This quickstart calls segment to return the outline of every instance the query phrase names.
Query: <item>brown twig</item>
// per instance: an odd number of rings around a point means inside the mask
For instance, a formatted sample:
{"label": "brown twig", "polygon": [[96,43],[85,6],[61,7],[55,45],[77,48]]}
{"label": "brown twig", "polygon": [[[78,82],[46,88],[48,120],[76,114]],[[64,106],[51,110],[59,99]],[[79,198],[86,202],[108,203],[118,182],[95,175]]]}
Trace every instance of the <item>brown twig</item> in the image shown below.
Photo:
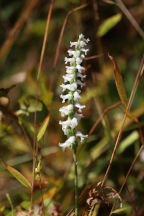
{"label": "brown twig", "polygon": [[123,4],[122,0],[115,0],[116,4],[121,10],[125,15],[130,22],[133,26],[135,29],[144,40],[144,32],[140,26],[132,15],[126,7],[124,3]]}
{"label": "brown twig", "polygon": [[44,36],[42,48],[41,52],[40,61],[38,69],[37,80],[39,80],[41,69],[43,61],[44,54],[46,46],[47,39],[48,35],[49,26],[52,12],[54,3],[54,0],[51,0],[51,1],[48,14],[47,19],[46,27]]}
{"label": "brown twig", "polygon": [[8,37],[3,44],[0,49],[0,63],[3,63],[6,58],[9,51],[13,44],[16,40],[19,33],[22,27],[26,21],[29,17],[30,14],[32,10],[36,5],[38,1],[39,0],[30,0],[32,1],[28,1],[27,0],[26,5],[25,9],[22,12],[19,18],[13,27],[10,31]]}
{"label": "brown twig", "polygon": [[98,58],[104,55],[105,54],[98,54],[100,55],[89,56],[91,57],[86,57],[85,60],[86,61]]}
{"label": "brown twig", "polygon": [[[96,53],[103,53],[103,48],[102,44],[101,39],[98,35],[97,33],[100,22],[99,7],[98,0],[91,0],[92,4],[93,15],[94,25],[94,32],[93,30],[95,37],[95,47]],[[98,64],[99,70],[102,70],[104,61],[103,55],[102,58],[98,59]]]}
{"label": "brown twig", "polygon": [[[35,175],[36,161],[38,153],[38,143],[36,135],[37,135],[37,111],[36,112],[35,110],[34,119],[34,132],[33,149],[33,173],[32,182],[31,199],[31,209],[32,211],[33,200],[34,184],[35,179]],[[50,20],[52,12],[54,1],[55,0],[51,0],[51,1],[48,13],[46,26],[43,42],[41,53],[39,66],[38,70],[37,79],[37,85],[36,85],[38,88],[38,83],[40,76],[41,69],[44,56],[44,55],[46,44],[48,33]],[[39,94],[39,90],[40,89],[36,88],[36,110],[37,110],[38,100]]]}
{"label": "brown twig", "polygon": [[74,9],[69,11],[66,16],[62,27],[61,30],[57,46],[55,55],[53,64],[53,68],[55,68],[57,63],[58,58],[61,44],[65,28],[68,18],[71,14],[81,9],[85,8],[88,4],[82,4],[81,6],[74,8]]}
{"label": "brown twig", "polygon": [[131,93],[128,103],[125,114],[123,118],[121,127],[117,137],[116,141],[111,157],[110,161],[105,174],[104,178],[102,182],[102,186],[103,185],[106,179],[112,164],[116,150],[118,146],[122,133],[124,126],[127,116],[127,112],[130,110],[135,94],[140,81],[141,81],[142,75],[143,77],[144,69],[144,55],[141,61],[140,67],[135,80]]}

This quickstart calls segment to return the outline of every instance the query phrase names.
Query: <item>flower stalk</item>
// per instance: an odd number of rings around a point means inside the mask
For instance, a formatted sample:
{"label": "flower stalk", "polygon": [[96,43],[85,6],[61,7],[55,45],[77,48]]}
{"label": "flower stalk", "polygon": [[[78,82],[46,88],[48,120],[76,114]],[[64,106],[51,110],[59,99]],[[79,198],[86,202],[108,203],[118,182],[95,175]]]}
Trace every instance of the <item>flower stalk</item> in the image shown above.
{"label": "flower stalk", "polygon": [[65,57],[65,64],[69,64],[69,66],[66,66],[66,73],[63,77],[64,81],[64,84],[61,84],[62,92],[60,96],[62,100],[62,104],[63,103],[67,102],[67,105],[64,106],[59,109],[60,112],[62,117],[68,116],[66,117],[68,118],[64,121],[59,121],[59,124],[62,125],[62,129],[64,133],[67,137],[67,140],[63,143],[59,143],[59,145],[64,151],[66,147],[71,147],[73,152],[74,165],[75,169],[75,216],[78,216],[78,184],[77,163],[77,158],[76,154],[78,143],[77,137],[79,137],[82,143],[84,139],[88,137],[88,135],[83,135],[80,131],[76,131],[76,127],[77,127],[80,120],[83,116],[82,113],[82,109],[85,108],[85,105],[81,105],[79,102],[81,90],[82,88],[85,84],[83,81],[86,76],[81,72],[83,72],[85,68],[81,65],[83,61],[83,60],[87,54],[88,50],[84,48],[90,40],[84,38],[83,34],[80,34],[77,42],[70,42],[70,47],[74,47],[74,50],[70,49],[69,48],[68,53],[69,57]]}

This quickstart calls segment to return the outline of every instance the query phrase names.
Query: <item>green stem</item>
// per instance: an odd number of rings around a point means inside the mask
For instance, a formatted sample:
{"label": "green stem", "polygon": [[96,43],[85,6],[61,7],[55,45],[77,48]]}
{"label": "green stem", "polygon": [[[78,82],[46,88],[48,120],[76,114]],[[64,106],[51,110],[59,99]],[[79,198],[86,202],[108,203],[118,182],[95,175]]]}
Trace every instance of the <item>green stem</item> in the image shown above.
{"label": "green stem", "polygon": [[74,181],[75,185],[75,216],[78,216],[78,209],[79,211],[78,206],[78,180],[77,165],[77,160],[76,151],[76,147],[74,147],[73,152],[74,165],[75,171],[75,177]]}

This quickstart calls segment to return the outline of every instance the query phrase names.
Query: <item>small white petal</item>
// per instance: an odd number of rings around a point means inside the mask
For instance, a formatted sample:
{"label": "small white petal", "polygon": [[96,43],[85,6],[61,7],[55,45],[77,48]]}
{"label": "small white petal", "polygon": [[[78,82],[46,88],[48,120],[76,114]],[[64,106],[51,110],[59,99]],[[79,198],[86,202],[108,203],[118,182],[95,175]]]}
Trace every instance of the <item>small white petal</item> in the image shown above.
{"label": "small white petal", "polygon": [[77,77],[81,78],[82,81],[85,77],[86,79],[86,75],[84,75],[78,72],[77,75]]}
{"label": "small white petal", "polygon": [[74,72],[76,68],[77,67],[71,66],[66,66],[66,73],[69,74],[74,73]]}
{"label": "small white petal", "polygon": [[80,47],[83,47],[87,45],[87,42],[85,41],[80,41]]}
{"label": "small white petal", "polygon": [[86,53],[90,50],[88,49],[81,48],[81,51],[85,53],[86,56],[88,54]]}
{"label": "small white petal", "polygon": [[75,91],[73,97],[74,95],[74,101],[77,101],[82,97],[80,96],[78,91]]}
{"label": "small white petal", "polygon": [[85,87],[85,83],[84,83],[79,80],[77,80],[77,84],[80,85],[81,89],[84,85]]}
{"label": "small white petal", "polygon": [[75,77],[76,79],[76,75],[73,73],[69,74],[67,74],[63,76],[64,82],[69,82],[73,80]]}
{"label": "small white petal", "polygon": [[87,44],[90,40],[89,38],[88,38],[86,39],[85,40]]}
{"label": "small white petal", "polygon": [[69,105],[61,107],[59,110],[61,113],[62,118],[63,117],[69,114],[74,108],[75,107],[71,104],[69,104]]}
{"label": "small white petal", "polygon": [[75,113],[74,117],[76,117],[78,121],[79,122],[81,118],[85,117],[82,115],[84,114]]}
{"label": "small white petal", "polygon": [[64,143],[59,143],[59,146],[62,147],[63,151],[64,151],[66,147],[70,147],[75,141],[76,140],[75,136],[73,136],[69,137]]}
{"label": "small white petal", "polygon": [[76,65],[76,69],[79,70],[77,71],[81,73],[84,69],[85,71],[85,68],[84,67],[80,65]]}
{"label": "small white petal", "polygon": [[70,94],[62,95],[61,93],[60,98],[64,99],[62,101],[62,103],[65,103],[66,100],[71,100],[72,98],[72,94],[68,93]]}
{"label": "small white petal", "polygon": [[85,105],[82,105],[78,103],[77,104],[76,102],[75,107],[77,107],[79,112],[82,112],[82,109],[86,107]]}
{"label": "small white petal", "polygon": [[85,36],[81,33],[79,36],[79,40],[80,38],[82,40],[84,37]]}
{"label": "small white petal", "polygon": [[69,63],[72,64],[76,61],[75,60],[74,58],[69,58],[65,57],[64,61],[65,59],[65,64]]}
{"label": "small white petal", "polygon": [[84,139],[88,137],[88,135],[85,135],[83,134],[79,131],[77,131],[76,134],[76,136],[80,137],[80,142],[83,142]]}
{"label": "small white petal", "polygon": [[67,127],[71,127],[73,130],[76,126],[77,128],[78,122],[78,121],[76,117],[75,116],[72,120],[60,121],[59,122],[60,125],[62,125],[62,129],[65,135],[66,135],[66,133]]}
{"label": "small white petal", "polygon": [[69,57],[70,56],[74,56],[76,58],[80,56],[80,51],[78,50],[70,50],[72,49],[68,50]]}
{"label": "small white petal", "polygon": [[78,57],[76,59],[76,64],[79,65],[82,63],[83,59],[84,58]]}
{"label": "small white petal", "polygon": [[77,84],[78,83],[74,82],[71,84],[65,84],[67,85],[63,84],[59,85],[62,87],[62,91],[65,91],[67,89],[71,91],[75,91],[77,88]]}
{"label": "small white petal", "polygon": [[70,42],[70,47],[75,46],[76,49],[78,45],[78,42]]}

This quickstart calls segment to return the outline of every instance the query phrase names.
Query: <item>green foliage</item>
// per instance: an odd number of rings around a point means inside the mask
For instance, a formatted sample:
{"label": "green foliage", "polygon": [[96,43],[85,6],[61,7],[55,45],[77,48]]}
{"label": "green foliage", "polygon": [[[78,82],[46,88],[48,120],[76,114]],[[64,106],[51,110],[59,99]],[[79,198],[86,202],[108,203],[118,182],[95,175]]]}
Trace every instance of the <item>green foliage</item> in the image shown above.
{"label": "green foliage", "polygon": [[26,187],[30,189],[31,189],[31,184],[29,182],[19,171],[12,167],[8,165],[6,165],[6,168],[18,181]]}
{"label": "green foliage", "polygon": [[50,115],[48,115],[45,119],[41,126],[40,127],[37,135],[37,139],[39,142],[44,135],[46,130],[49,123],[50,117]]}
{"label": "green foliage", "polygon": [[122,14],[119,13],[115,15],[111,17],[110,17],[103,22],[99,27],[98,30],[97,35],[101,37],[103,36],[109,31],[116,25],[119,23],[122,17]]}
{"label": "green foliage", "polygon": [[113,211],[112,210],[112,215],[118,215],[122,213],[128,213],[126,214],[131,213],[132,210],[130,206],[126,206],[128,207],[122,207],[124,208],[117,209]]}

